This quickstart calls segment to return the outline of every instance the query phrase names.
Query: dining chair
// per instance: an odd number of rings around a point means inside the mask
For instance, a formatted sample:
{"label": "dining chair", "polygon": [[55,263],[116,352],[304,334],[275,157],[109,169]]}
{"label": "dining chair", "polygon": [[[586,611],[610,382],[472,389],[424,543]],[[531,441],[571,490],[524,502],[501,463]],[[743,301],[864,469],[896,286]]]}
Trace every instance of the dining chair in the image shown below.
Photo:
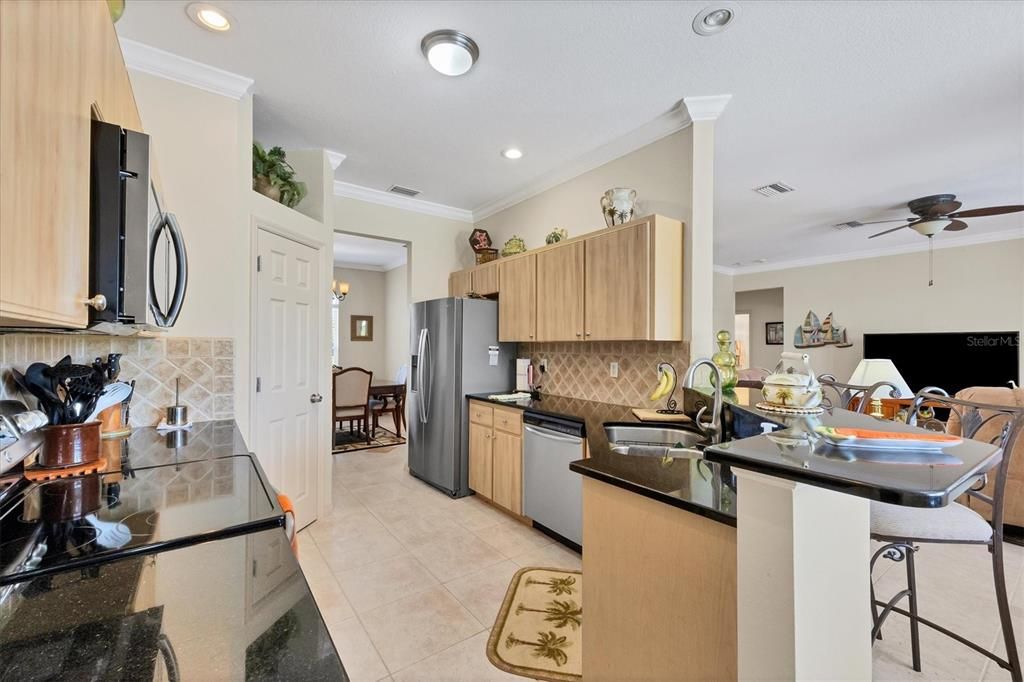
{"label": "dining chair", "polygon": [[370,428],[371,412],[369,395],[372,378],[372,372],[358,367],[349,367],[333,374],[333,389],[334,421],[336,425],[349,421],[351,432],[356,421],[361,423],[368,444],[372,443],[372,436]]}
{"label": "dining chair", "polygon": [[[907,507],[876,502],[871,502],[871,539],[885,543],[874,552],[870,562],[871,572],[879,558],[905,563],[907,588],[898,592],[888,601],[876,600],[873,581],[871,585],[871,604],[873,620],[872,642],[881,638],[881,626],[893,611],[909,618],[910,624],[912,662],[914,671],[921,672],[919,625],[923,624],[986,656],[1008,671],[1015,682],[1021,682],[1021,667],[1013,629],[1003,561],[1003,519],[1006,483],[1015,442],[1024,428],[1024,407],[988,404],[947,396],[941,391],[924,389],[917,394],[908,413],[908,423],[915,426],[923,404],[949,412],[947,431],[966,438],[996,445],[1002,450],[1002,459],[994,469],[995,477],[991,495],[983,493],[990,471],[979,478],[966,492],[973,507],[974,499],[991,507],[991,522],[969,506],[954,502],[945,507],[932,509]],[[985,545],[991,555],[997,606],[1007,658],[1003,658],[957,633],[921,616],[918,609],[915,557],[921,545],[928,543]],[[908,599],[907,610],[896,605],[904,598]]]}
{"label": "dining chair", "polygon": [[395,378],[396,390],[390,395],[386,395],[370,401],[371,409],[373,413],[373,428],[375,433],[379,425],[379,416],[385,412],[391,412],[396,431],[395,435],[400,438],[403,426],[405,426],[405,410],[406,386],[408,371],[408,364],[402,364],[396,373]]}

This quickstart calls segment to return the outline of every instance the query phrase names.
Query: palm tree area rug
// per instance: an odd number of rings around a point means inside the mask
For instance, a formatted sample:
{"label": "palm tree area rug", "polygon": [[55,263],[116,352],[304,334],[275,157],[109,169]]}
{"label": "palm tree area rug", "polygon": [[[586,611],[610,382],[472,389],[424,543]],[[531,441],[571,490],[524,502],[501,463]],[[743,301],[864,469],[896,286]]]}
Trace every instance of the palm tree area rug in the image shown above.
{"label": "palm tree area rug", "polygon": [[512,579],[487,644],[487,656],[491,663],[503,671],[529,678],[559,682],[579,682],[582,678],[582,572],[562,569],[528,567],[519,570]]}
{"label": "palm tree area rug", "polygon": [[368,449],[387,447],[403,444],[407,441],[384,427],[378,427],[375,433],[371,438],[371,443],[367,443],[365,432],[342,430],[335,431],[332,454]]}

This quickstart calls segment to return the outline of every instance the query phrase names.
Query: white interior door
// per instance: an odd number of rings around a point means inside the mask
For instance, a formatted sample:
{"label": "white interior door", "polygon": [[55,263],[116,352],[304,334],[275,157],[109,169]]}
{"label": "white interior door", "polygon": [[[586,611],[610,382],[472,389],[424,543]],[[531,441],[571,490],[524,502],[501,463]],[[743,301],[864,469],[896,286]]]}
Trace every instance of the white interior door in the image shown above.
{"label": "white interior door", "polygon": [[257,232],[258,274],[255,332],[257,389],[256,410],[257,455],[272,484],[292,500],[299,529],[314,521],[317,513],[317,438],[318,412],[325,408],[317,391],[316,360],[319,356],[317,293],[319,254],[315,249],[259,228]]}

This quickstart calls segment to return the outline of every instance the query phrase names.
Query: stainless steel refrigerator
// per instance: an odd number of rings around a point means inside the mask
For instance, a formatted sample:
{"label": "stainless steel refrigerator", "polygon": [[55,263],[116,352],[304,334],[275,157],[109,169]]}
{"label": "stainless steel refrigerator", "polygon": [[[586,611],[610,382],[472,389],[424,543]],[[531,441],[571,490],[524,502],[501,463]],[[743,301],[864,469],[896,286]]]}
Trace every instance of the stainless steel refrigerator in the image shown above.
{"label": "stainless steel refrigerator", "polygon": [[411,304],[410,347],[412,352],[408,408],[408,465],[413,475],[457,498],[471,493],[468,487],[468,405],[466,393],[506,393],[514,389],[516,344],[498,342],[498,306],[495,301],[463,298],[444,298]]}

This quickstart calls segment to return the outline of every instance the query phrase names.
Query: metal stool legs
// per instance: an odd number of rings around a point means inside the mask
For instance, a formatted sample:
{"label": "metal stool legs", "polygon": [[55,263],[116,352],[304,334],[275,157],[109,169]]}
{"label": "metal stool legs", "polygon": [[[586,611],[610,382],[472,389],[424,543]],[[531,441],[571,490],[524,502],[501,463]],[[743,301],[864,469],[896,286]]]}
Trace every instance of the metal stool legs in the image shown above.
{"label": "metal stool legs", "polygon": [[[922,672],[920,648],[919,625],[923,624],[953,639],[996,662],[999,666],[1009,671],[1014,682],[1022,682],[1022,674],[1011,617],[1003,564],[1001,537],[997,537],[988,547],[993,559],[993,576],[1001,627],[1007,654],[1005,660],[964,637],[921,616],[918,612],[915,555],[920,548],[909,541],[892,541],[876,550],[870,562],[871,574],[877,560],[883,557],[896,562],[905,561],[908,588],[900,591],[887,601],[876,599],[872,580],[871,590],[873,626],[871,635],[872,643],[877,639],[881,639],[881,628],[887,617],[894,612],[906,616],[910,623],[912,658],[913,670]],[[906,596],[908,602],[908,610],[896,605]]]}

